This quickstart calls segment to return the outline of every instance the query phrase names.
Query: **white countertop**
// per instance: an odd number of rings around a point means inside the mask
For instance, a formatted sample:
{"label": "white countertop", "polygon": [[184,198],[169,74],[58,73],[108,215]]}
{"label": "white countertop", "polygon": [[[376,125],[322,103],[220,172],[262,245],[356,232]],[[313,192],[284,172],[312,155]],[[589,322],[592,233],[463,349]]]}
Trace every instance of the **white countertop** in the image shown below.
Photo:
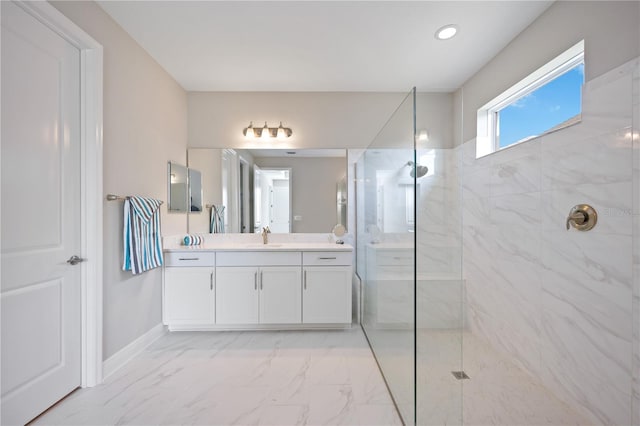
{"label": "white countertop", "polygon": [[353,251],[353,247],[348,244],[322,243],[320,242],[289,242],[283,243],[275,242],[266,244],[256,243],[211,242],[205,242],[205,244],[196,246],[173,245],[163,248],[164,252],[185,251],[331,251],[348,252]]}

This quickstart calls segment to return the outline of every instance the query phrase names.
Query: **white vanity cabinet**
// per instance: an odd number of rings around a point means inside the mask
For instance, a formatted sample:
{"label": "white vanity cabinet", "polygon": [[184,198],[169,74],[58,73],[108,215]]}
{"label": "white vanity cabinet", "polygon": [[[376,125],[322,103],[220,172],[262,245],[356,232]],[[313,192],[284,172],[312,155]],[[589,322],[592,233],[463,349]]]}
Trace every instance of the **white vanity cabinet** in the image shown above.
{"label": "white vanity cabinet", "polygon": [[169,325],[210,325],[215,323],[215,258],[213,253],[206,253],[175,252],[165,254],[165,263],[163,289],[163,323]]}
{"label": "white vanity cabinet", "polygon": [[349,326],[352,320],[352,251],[329,248],[325,251],[312,251],[304,247],[299,249],[232,249],[165,251],[165,261],[163,287],[163,323],[173,330],[278,329],[331,328]]}
{"label": "white vanity cabinet", "polygon": [[262,324],[300,324],[302,320],[301,272],[301,267],[282,266],[284,267],[262,267],[260,270],[259,322]]}
{"label": "white vanity cabinet", "polygon": [[303,257],[303,324],[325,324],[350,323],[352,319],[352,293],[351,282],[352,278],[351,253],[347,252],[304,252]]}
{"label": "white vanity cabinet", "polygon": [[301,252],[219,252],[218,257],[218,266],[216,270],[216,324],[223,325],[276,324],[301,324]]}
{"label": "white vanity cabinet", "polygon": [[218,267],[216,270],[216,298],[217,324],[257,324],[259,319],[258,314],[259,303],[258,282],[258,267]]}

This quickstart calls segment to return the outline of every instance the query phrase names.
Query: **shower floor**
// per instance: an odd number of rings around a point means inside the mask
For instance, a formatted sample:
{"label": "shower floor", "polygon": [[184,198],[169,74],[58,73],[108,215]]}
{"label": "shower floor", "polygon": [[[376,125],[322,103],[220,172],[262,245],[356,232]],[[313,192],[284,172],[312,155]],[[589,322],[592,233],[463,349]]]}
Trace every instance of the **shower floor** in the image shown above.
{"label": "shower floor", "polygon": [[[559,399],[544,386],[482,340],[469,332],[463,333],[445,330],[423,330],[417,333],[417,402],[416,413],[418,426],[437,425],[463,425],[472,426],[485,425],[524,426],[552,425],[559,426],[596,424]],[[384,372],[387,383],[393,393],[394,400],[407,424],[413,423],[413,334],[410,330],[368,329],[366,334],[376,350],[376,357]],[[451,372],[462,370],[471,378],[458,381]]]}
{"label": "shower floor", "polygon": [[[417,416],[419,425],[442,425],[446,424],[487,425],[586,425],[593,424],[556,397],[546,388],[475,335],[465,332],[462,336],[458,331],[418,331],[417,384],[418,396]],[[462,370],[471,378],[467,380],[456,380],[450,372]],[[461,350],[464,355],[464,366],[461,365]]]}

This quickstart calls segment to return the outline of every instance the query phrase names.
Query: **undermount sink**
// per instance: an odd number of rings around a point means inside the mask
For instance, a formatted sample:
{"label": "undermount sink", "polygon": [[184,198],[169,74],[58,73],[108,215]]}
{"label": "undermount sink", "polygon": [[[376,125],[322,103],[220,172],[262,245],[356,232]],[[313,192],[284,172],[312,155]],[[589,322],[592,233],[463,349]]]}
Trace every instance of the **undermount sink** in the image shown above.
{"label": "undermount sink", "polygon": [[275,248],[282,247],[282,244],[274,244],[269,243],[265,244],[249,244],[244,247],[251,248]]}

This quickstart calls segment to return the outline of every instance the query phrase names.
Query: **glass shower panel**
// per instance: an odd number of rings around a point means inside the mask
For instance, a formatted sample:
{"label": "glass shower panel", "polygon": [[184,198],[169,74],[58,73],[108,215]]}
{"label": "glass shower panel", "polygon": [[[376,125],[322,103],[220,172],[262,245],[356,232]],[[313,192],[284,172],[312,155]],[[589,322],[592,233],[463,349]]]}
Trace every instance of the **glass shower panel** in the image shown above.
{"label": "glass shower panel", "polygon": [[406,97],[367,149],[356,163],[357,195],[357,272],[362,282],[362,326],[405,425],[415,424],[415,232],[415,177],[414,122],[415,88]]}
{"label": "glass shower panel", "polygon": [[[463,299],[461,209],[458,173],[458,149],[454,149],[451,133],[444,133],[439,140],[417,141],[417,162],[423,173],[417,175],[416,188],[416,346],[416,425],[462,425],[462,380],[454,375],[463,372],[462,361]],[[431,128],[435,125],[429,117],[422,117],[419,102],[417,111],[418,133],[422,126]],[[429,94],[419,94],[418,99],[429,96]]]}
{"label": "glass shower panel", "polygon": [[633,113],[632,124],[633,176],[632,190],[633,218],[633,308],[633,365],[632,382],[633,386],[632,393],[632,424],[640,424],[640,59],[637,59],[633,71],[632,91],[633,95]]}

